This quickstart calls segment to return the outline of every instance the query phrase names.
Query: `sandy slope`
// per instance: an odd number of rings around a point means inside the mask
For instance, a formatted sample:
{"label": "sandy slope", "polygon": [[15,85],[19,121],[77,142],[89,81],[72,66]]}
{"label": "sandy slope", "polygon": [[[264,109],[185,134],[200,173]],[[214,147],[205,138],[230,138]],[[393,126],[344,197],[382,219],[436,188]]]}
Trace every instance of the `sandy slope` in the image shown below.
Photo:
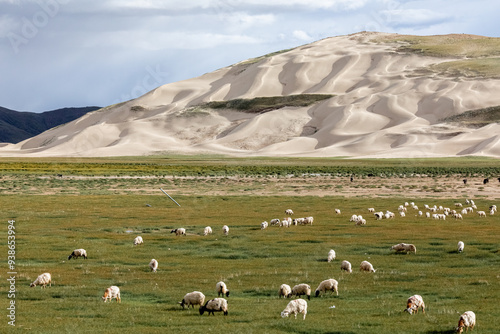
{"label": "sandy slope", "polygon": [[[352,35],[329,38],[254,62],[244,62],[215,71],[196,78],[162,86],[134,100],[90,113],[79,119],[17,144],[0,147],[0,156],[108,156],[139,155],[170,152],[179,153],[218,153],[248,156],[341,156],[364,157],[422,157],[468,155],[484,155],[500,157],[500,124],[492,124],[479,129],[458,128],[448,124],[439,124],[440,119],[469,110],[500,105],[500,79],[469,79],[441,77],[421,69],[433,64],[453,59],[427,57],[396,52],[394,45],[369,42],[375,33],[361,33]],[[331,98],[309,107],[299,108],[284,108],[260,114],[251,114],[226,110],[218,111],[196,107],[200,103],[210,101],[296,94],[304,93],[336,94]]]}

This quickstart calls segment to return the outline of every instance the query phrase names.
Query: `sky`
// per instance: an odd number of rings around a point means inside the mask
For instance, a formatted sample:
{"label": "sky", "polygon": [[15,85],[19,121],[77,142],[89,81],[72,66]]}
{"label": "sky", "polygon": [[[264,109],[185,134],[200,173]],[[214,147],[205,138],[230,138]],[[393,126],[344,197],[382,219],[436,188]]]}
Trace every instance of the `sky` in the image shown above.
{"label": "sky", "polygon": [[0,0],[0,106],[13,110],[39,112],[66,107],[105,106],[135,98],[161,85],[196,77],[247,59],[313,42],[323,38],[365,31],[373,31],[420,35],[463,33],[499,37],[500,0],[422,0],[418,1],[394,0],[163,0]]}

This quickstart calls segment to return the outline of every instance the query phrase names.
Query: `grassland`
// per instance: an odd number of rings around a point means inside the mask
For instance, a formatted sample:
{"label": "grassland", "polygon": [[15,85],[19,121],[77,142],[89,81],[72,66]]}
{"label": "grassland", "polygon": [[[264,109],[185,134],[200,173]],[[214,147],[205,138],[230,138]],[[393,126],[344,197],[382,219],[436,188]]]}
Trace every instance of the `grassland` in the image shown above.
{"label": "grassland", "polygon": [[[498,215],[481,218],[471,214],[462,221],[439,221],[415,217],[413,210],[404,218],[376,221],[365,211],[368,207],[395,211],[405,200],[414,202],[421,207],[425,204],[450,206],[464,199],[462,194],[447,198],[396,196],[381,198],[368,195],[373,189],[366,184],[366,195],[353,198],[325,195],[335,193],[336,189],[313,195],[258,195],[268,184],[264,177],[253,177],[241,184],[194,179],[187,183],[168,183],[168,189],[182,207],[178,207],[162,194],[128,192],[136,186],[136,180],[123,178],[124,189],[109,193],[110,178],[89,178],[84,191],[67,192],[75,178],[52,178],[53,168],[43,173],[28,166],[24,169],[2,170],[2,181],[29,176],[60,183],[50,195],[43,195],[44,184],[33,183],[7,196],[2,188],[0,219],[4,221],[2,235],[6,235],[8,220],[14,219],[16,228],[16,318],[17,329],[40,333],[136,332],[141,333],[179,332],[280,333],[452,333],[461,312],[475,310],[477,317],[477,331],[496,334],[497,301],[500,296],[498,269],[500,263],[499,242],[500,227]],[[339,296],[311,297],[306,320],[282,319],[279,315],[289,301],[276,298],[279,284],[309,283],[313,290],[326,277],[339,280]],[[228,316],[200,316],[196,310],[182,310],[178,303],[186,292],[200,290],[209,298],[215,297],[215,282],[224,280],[231,291]],[[288,229],[272,227],[262,231],[259,227],[261,221],[284,217],[285,208],[293,208],[296,217],[315,216],[313,226],[295,226]],[[413,294],[422,294],[427,306],[426,314],[409,315],[403,311],[406,299]],[[130,163],[130,170],[146,169],[152,161],[134,163],[131,158],[99,165],[95,170],[88,170],[88,175],[109,174],[99,171]],[[100,298],[105,288],[116,284],[122,289],[122,303],[103,303]],[[55,283],[48,289],[29,288],[29,284],[42,272],[51,272]],[[400,242],[413,242],[417,247],[417,254],[392,254],[389,247]],[[373,274],[361,274],[356,268],[362,260],[369,260],[378,271]],[[90,259],[66,260],[72,249],[86,248]],[[364,214],[368,225],[359,228],[349,222],[350,214]],[[318,190],[306,186],[318,187],[315,177],[308,177],[300,190],[314,194]],[[348,259],[355,266],[352,274],[340,273],[340,261]],[[478,196],[474,198],[480,210],[498,201]],[[169,230],[184,226],[189,234],[185,237],[175,237]],[[160,265],[157,273],[150,273],[147,264],[155,257]],[[338,259],[332,263],[325,262],[329,249],[336,249]],[[144,246],[134,247],[131,242],[136,235],[143,235]],[[465,253],[458,254],[455,248],[459,239],[466,243]],[[203,227],[211,225],[215,234],[205,237],[201,236]],[[224,238],[220,229],[226,223],[231,232]],[[220,193],[216,196],[209,195],[210,186]],[[193,165],[210,164],[193,158]],[[7,291],[7,281],[2,278],[1,289]],[[189,194],[188,189],[201,189],[198,194]],[[287,184],[291,179],[281,178],[278,183]],[[342,214],[334,215],[334,208],[341,208]],[[3,242],[0,252],[8,254]],[[273,164],[262,160],[257,165]],[[5,318],[0,328],[7,328]],[[25,161],[2,161],[17,164]]]}

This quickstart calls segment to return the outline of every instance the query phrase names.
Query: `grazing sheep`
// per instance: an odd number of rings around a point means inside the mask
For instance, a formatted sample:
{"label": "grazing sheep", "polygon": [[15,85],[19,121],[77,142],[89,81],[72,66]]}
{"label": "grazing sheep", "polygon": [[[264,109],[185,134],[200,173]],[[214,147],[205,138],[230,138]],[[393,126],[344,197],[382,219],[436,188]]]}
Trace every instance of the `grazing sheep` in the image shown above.
{"label": "grazing sheep", "polygon": [[341,214],[341,210],[337,208],[334,210],[336,214]]}
{"label": "grazing sheep", "polygon": [[137,236],[134,240],[134,246],[138,246],[137,245],[143,244],[143,238],[141,236]]}
{"label": "grazing sheep", "polygon": [[341,264],[341,271],[343,270],[348,272],[351,273],[352,273],[352,267],[350,262],[346,260],[343,260]]}
{"label": "grazing sheep", "polygon": [[282,295],[283,297],[284,298],[290,298],[292,294],[292,291],[290,286],[286,284],[282,284],[280,287],[279,292],[279,297],[280,299]]}
{"label": "grazing sheep", "polygon": [[375,209],[373,208],[368,208],[368,212],[373,213],[375,212]]}
{"label": "grazing sheep", "polygon": [[489,208],[490,211],[495,211],[496,213],[497,209],[497,206],[495,205],[491,205]]}
{"label": "grazing sheep", "polygon": [[469,328],[470,327],[472,331],[476,323],[476,317],[474,312],[470,311],[465,311],[460,317],[456,330],[458,333],[462,333],[465,326],[466,330],[467,332]]}
{"label": "grazing sheep", "polygon": [[409,297],[407,301],[407,308],[404,310],[410,314],[414,313],[412,312],[418,313],[418,308],[422,308],[422,311],[425,315],[425,305],[423,300],[421,296],[419,295],[414,295],[410,297]]}
{"label": "grazing sheep", "polygon": [[292,289],[292,296],[297,296],[306,295],[309,300],[310,300],[311,289],[309,285],[307,284],[302,283],[302,284],[295,285]]}
{"label": "grazing sheep", "polygon": [[318,297],[321,292],[332,291],[332,293],[335,292],[338,297],[338,281],[337,281],[334,279],[328,279],[323,281],[322,281],[317,288],[315,292],[315,296]]}
{"label": "grazing sheep", "polygon": [[399,213],[401,217],[405,217],[406,216],[405,212],[401,211]]}
{"label": "grazing sheep", "polygon": [[430,218],[430,212],[426,212],[426,214],[425,214],[427,218]]}
{"label": "grazing sheep", "polygon": [[267,228],[269,224],[267,221],[265,221],[261,223],[261,230],[262,230]]}
{"label": "grazing sheep", "polygon": [[157,272],[158,266],[158,261],[154,259],[152,259],[149,264],[149,268],[150,268],[152,272]]}
{"label": "grazing sheep", "polygon": [[293,209],[286,209],[285,212],[286,215],[290,215],[290,216],[294,214],[295,213],[291,210]]}
{"label": "grazing sheep", "polygon": [[184,228],[179,228],[171,230],[171,233],[175,233],[176,236],[180,236],[182,235],[186,236],[186,229]]}
{"label": "grazing sheep", "polygon": [[223,233],[223,234],[227,236],[229,231],[229,227],[226,225],[224,225],[222,229]]}
{"label": "grazing sheep", "polygon": [[463,252],[464,248],[464,242],[460,241],[459,241],[457,245],[457,250],[459,253]]}
{"label": "grazing sheep", "polygon": [[327,258],[328,262],[330,262],[334,260],[335,260],[336,256],[336,254],[334,250],[332,249],[328,252],[328,256]]}
{"label": "grazing sheep", "polygon": [[455,207],[459,208],[457,207],[463,207],[462,203],[457,202],[456,204],[455,202]]}
{"label": "grazing sheep", "polygon": [[224,316],[228,315],[228,304],[226,299],[222,298],[215,298],[208,301],[204,305],[199,308],[200,315],[204,315],[204,312],[208,312],[208,315],[213,314],[211,315],[215,315],[214,312],[223,312]]}
{"label": "grazing sheep", "polygon": [[68,256],[68,260],[70,260],[72,258],[84,257],[84,259],[87,259],[87,253],[85,249],[76,249],[70,254],[72,255]]}
{"label": "grazing sheep", "polygon": [[34,287],[40,284],[41,288],[46,288],[47,283],[51,288],[51,274],[49,273],[44,273],[40,275],[39,275],[35,281],[30,284],[30,287]]}
{"label": "grazing sheep", "polygon": [[375,212],[374,214],[376,218],[376,220],[381,220],[384,216],[383,212]]}
{"label": "grazing sheep", "polygon": [[212,234],[212,228],[210,226],[206,226],[204,229],[203,235],[206,236],[209,234]]}
{"label": "grazing sheep", "polygon": [[373,267],[371,263],[367,261],[362,261],[360,265],[360,271],[369,272],[376,272],[376,271]]}
{"label": "grazing sheep", "polygon": [[202,293],[198,291],[195,291],[188,293],[184,296],[183,300],[179,303],[182,307],[184,310],[184,306],[187,305],[187,307],[192,306],[193,310],[195,305],[200,305],[200,308],[204,303],[205,299],[205,295]]}
{"label": "grazing sheep", "polygon": [[227,288],[226,284],[223,282],[221,281],[216,284],[216,290],[218,294],[218,297],[222,294],[223,297],[224,295],[227,297],[228,297],[230,292],[229,291]]}
{"label": "grazing sheep", "polygon": [[486,215],[485,211],[477,211],[477,212],[480,218],[481,217],[486,217]]}
{"label": "grazing sheep", "polygon": [[366,220],[362,218],[363,219],[360,219],[354,224],[358,226],[361,225],[366,225]]}
{"label": "grazing sheep", "polygon": [[289,314],[294,314],[296,320],[298,312],[303,314],[303,320],[305,320],[307,312],[307,302],[303,299],[297,299],[289,302],[285,309],[281,312],[281,317],[284,318],[289,316]]}
{"label": "grazing sheep", "polygon": [[293,219],[293,224],[296,225],[300,225],[304,224],[305,218],[295,218],[297,219]]}
{"label": "grazing sheep", "polygon": [[416,247],[412,244],[401,243],[391,247],[391,250],[395,250],[397,252],[407,252],[405,253],[414,252],[416,255]]}
{"label": "grazing sheep", "polygon": [[275,219],[271,219],[270,221],[270,225],[272,226],[276,225],[280,225],[281,223],[280,219],[276,218]]}
{"label": "grazing sheep", "polygon": [[109,298],[110,303],[114,297],[117,301],[117,302],[121,303],[120,293],[120,289],[116,286],[111,286],[105,290],[104,294],[102,297],[102,298],[106,303]]}
{"label": "grazing sheep", "polygon": [[312,225],[313,223],[314,218],[311,216],[304,218],[304,225]]}
{"label": "grazing sheep", "polygon": [[356,222],[358,220],[358,216],[354,214],[353,214],[350,219],[350,222]]}

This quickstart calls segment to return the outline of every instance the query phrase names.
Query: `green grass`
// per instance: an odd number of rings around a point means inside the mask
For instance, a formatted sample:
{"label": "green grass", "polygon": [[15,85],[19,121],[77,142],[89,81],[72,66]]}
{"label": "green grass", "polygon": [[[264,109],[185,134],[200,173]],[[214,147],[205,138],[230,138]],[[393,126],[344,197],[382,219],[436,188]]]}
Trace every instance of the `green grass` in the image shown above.
{"label": "green grass", "polygon": [[[499,333],[496,324],[497,306],[500,290],[496,288],[500,261],[498,236],[500,232],[499,215],[481,219],[475,215],[466,216],[463,221],[438,221],[416,217],[409,213],[406,218],[376,221],[365,211],[368,207],[395,211],[405,198],[369,198],[262,196],[179,196],[175,198],[183,207],[177,207],[162,196],[118,195],[43,196],[13,195],[0,197],[0,220],[16,219],[16,262],[17,268],[16,323],[18,328],[40,333],[138,332],[143,333],[177,332],[198,333],[214,332],[247,333],[448,333],[457,325],[459,314],[467,310],[476,311],[477,329],[483,333]],[[289,301],[276,298],[279,284],[309,283],[313,290],[326,277],[339,280],[339,296],[312,297],[306,321],[280,318],[280,313]],[[200,316],[196,310],[182,310],[177,304],[188,291],[200,290],[209,298],[215,297],[215,283],[223,279],[231,291],[228,316]],[[283,217],[285,208],[293,208],[297,217],[313,215],[315,219],[313,226],[295,226],[288,229],[271,227],[261,232],[260,221]],[[427,306],[426,314],[409,315],[402,312],[407,298],[413,294],[422,294]],[[121,286],[122,303],[103,303],[100,298],[105,288],[111,285]],[[29,283],[43,272],[51,272],[55,283],[48,289],[29,288]],[[417,246],[417,254],[392,254],[389,247],[400,242],[411,242]],[[418,200],[408,198],[420,206],[438,204],[452,207],[455,199]],[[378,271],[373,274],[361,274],[356,268],[362,260],[369,260]],[[72,249],[86,248],[90,259],[66,260]],[[352,213],[364,215],[368,222],[365,227],[357,227],[348,221]],[[354,273],[340,273],[340,263],[345,258],[353,264]],[[159,261],[159,273],[149,273],[147,266],[152,257]],[[169,229],[186,226],[187,237],[175,237]],[[326,256],[331,247],[337,251],[337,261],[326,263]],[[144,245],[135,248],[131,242],[138,233],[144,237]],[[213,226],[214,234],[206,237],[200,236],[205,225]],[[466,245],[464,253],[455,252],[457,241],[462,239]],[[230,228],[229,237],[222,236],[221,228],[226,223]],[[477,199],[476,204],[483,209],[492,203]],[[341,216],[333,213],[335,206],[342,210]],[[0,286],[5,292],[8,284],[3,279]],[[3,242],[0,252],[5,255],[7,250]]]}

